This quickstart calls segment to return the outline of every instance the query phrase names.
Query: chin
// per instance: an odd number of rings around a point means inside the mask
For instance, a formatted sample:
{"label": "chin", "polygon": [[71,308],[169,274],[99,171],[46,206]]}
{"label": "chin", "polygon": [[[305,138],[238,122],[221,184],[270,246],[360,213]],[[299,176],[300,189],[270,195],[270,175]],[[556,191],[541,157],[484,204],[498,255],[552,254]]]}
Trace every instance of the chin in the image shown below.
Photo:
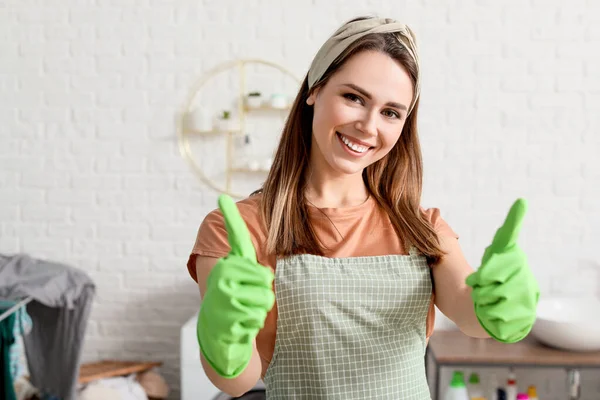
{"label": "chin", "polygon": [[330,161],[330,165],[334,170],[347,175],[354,175],[362,172],[369,164],[369,163],[360,162],[360,163],[344,159],[335,159]]}

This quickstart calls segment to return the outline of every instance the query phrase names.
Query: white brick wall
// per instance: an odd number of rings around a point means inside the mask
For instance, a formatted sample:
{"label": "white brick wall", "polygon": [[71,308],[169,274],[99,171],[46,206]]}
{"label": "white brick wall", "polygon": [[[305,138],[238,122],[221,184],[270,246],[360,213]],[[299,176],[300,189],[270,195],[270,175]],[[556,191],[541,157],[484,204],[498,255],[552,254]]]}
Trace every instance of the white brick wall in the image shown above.
{"label": "white brick wall", "polygon": [[[365,12],[394,17],[410,24],[418,35],[423,63],[421,133],[426,169],[424,205],[440,207],[446,219],[459,234],[466,254],[474,266],[514,198],[523,195],[531,204],[521,239],[544,293],[587,293],[600,295],[600,274],[597,251],[600,238],[600,163],[596,158],[600,148],[600,3],[590,0],[559,0],[347,1],[322,0],[285,2],[263,0],[177,1],[65,1],[53,4],[30,0],[2,0],[0,8],[0,252],[27,252],[36,257],[60,260],[89,271],[99,286],[85,351],[86,360],[107,357],[151,358],[165,361],[164,371],[178,398],[178,329],[197,309],[198,293],[184,265],[200,220],[215,206],[216,194],[198,182],[178,153],[173,122],[195,80],[207,69],[237,57],[263,58],[282,64],[302,77],[322,41],[343,21]],[[522,371],[519,382],[539,381],[541,399],[563,399],[555,385],[563,376]],[[599,374],[585,374],[584,400],[600,398]]]}

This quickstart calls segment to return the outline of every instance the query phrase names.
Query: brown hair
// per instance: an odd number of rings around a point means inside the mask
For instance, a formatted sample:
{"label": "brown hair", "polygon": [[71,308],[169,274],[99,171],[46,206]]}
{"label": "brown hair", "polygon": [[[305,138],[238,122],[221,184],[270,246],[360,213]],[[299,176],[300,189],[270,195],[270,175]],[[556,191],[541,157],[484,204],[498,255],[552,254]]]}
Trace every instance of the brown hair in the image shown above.
{"label": "brown hair", "polygon": [[[268,231],[266,249],[268,253],[283,256],[304,253],[323,255],[323,250],[309,221],[309,213],[304,194],[311,151],[313,108],[305,103],[312,91],[325,85],[330,78],[352,56],[363,51],[379,51],[389,55],[404,67],[416,85],[418,68],[413,59],[397,38],[395,33],[376,33],[364,36],[352,44],[332,63],[319,82],[309,91],[306,77],[303,82],[293,104],[281,136],[272,167],[262,188],[255,193],[262,193],[260,215]],[[433,228],[421,212],[420,203],[422,191],[422,158],[417,129],[418,98],[413,109],[408,116],[397,144],[380,160],[366,167],[363,173],[363,179],[369,192],[388,215],[393,226],[406,248],[414,246],[432,262],[436,262],[443,255],[438,238]]]}

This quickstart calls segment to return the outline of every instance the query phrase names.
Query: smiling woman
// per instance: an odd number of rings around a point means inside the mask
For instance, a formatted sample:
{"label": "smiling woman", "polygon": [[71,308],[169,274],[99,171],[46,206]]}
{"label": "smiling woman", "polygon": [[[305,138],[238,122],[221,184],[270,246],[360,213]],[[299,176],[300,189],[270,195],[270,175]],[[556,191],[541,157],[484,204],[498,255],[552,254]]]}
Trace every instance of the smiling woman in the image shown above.
{"label": "smiling woman", "polygon": [[442,256],[434,228],[419,208],[422,188],[422,160],[417,128],[418,103],[420,90],[418,57],[414,35],[408,26],[390,19],[358,18],[343,25],[317,53],[294,104],[275,157],[273,167],[262,189],[261,216],[269,228],[266,245],[267,250],[276,254],[291,255],[300,252],[323,255],[322,245],[313,233],[307,220],[307,207],[336,208],[357,205],[371,197],[387,211],[392,226],[407,248],[412,244],[432,261]]}
{"label": "smiling woman", "polygon": [[[208,214],[201,225],[187,268],[197,282],[203,299],[197,328],[204,369],[214,385],[236,397],[249,390],[263,377],[268,399],[353,399],[394,398],[423,400],[429,398],[424,362],[425,347],[433,329],[435,304],[468,335],[515,342],[527,334],[535,317],[537,287],[515,242],[525,206],[517,202],[500,234],[486,252],[480,274],[475,274],[464,258],[455,233],[441,218],[439,210],[421,208],[422,164],[417,125],[419,98],[419,61],[413,32],[405,25],[390,19],[358,18],[343,25],[319,50],[297,95],[281,137],[272,167],[262,189],[236,204],[227,196],[220,197],[219,208]],[[502,274],[501,287],[494,285],[504,270],[519,276],[518,283]]]}

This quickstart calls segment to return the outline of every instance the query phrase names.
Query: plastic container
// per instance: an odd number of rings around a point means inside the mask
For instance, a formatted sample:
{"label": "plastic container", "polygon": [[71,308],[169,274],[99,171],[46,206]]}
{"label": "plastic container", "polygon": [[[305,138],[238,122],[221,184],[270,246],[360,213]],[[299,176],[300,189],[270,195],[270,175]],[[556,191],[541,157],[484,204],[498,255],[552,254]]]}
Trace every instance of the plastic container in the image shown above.
{"label": "plastic container", "polygon": [[518,392],[515,372],[511,369],[509,373],[506,388],[506,400],[517,400],[517,396]]}
{"label": "plastic container", "polygon": [[486,392],[488,395],[488,400],[500,400],[498,394],[498,390],[499,386],[498,381],[496,374],[492,373],[488,379],[488,383],[486,387]]}
{"label": "plastic container", "polygon": [[505,389],[501,388],[498,388],[496,394],[497,400],[506,400],[507,398]]}
{"label": "plastic container", "polygon": [[482,385],[480,383],[480,379],[478,374],[476,373],[472,373],[469,378],[468,385],[467,384],[468,391],[469,397],[470,395],[471,400],[473,400],[477,398],[483,398],[484,396]]}
{"label": "plastic container", "polygon": [[529,396],[525,393],[518,393],[516,396],[516,400],[529,400]]}
{"label": "plastic container", "polygon": [[528,387],[528,389],[527,393],[529,397],[529,400],[538,400],[536,386],[532,385]]}
{"label": "plastic container", "polygon": [[454,371],[451,382],[446,391],[445,395],[444,400],[469,400],[469,394],[467,388],[465,384],[464,376],[463,372],[459,371]]}

